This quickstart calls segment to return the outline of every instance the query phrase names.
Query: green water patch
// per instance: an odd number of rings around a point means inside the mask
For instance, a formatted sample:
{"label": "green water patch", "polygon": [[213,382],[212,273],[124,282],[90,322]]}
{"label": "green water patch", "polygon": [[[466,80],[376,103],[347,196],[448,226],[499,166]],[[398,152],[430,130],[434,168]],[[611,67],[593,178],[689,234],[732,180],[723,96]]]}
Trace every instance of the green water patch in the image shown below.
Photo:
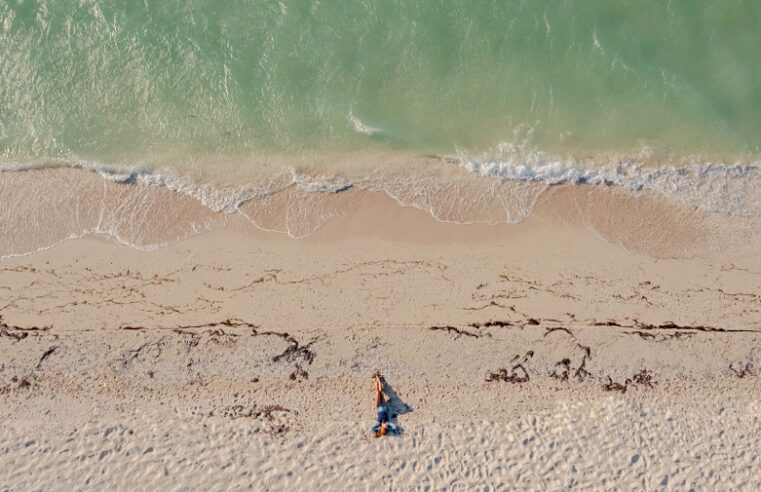
{"label": "green water patch", "polygon": [[575,155],[599,152],[634,152],[643,147],[676,154],[759,155],[761,142],[761,45],[758,41],[761,3],[754,1],[717,2],[708,0],[632,1],[406,0],[369,1],[153,0],[17,0],[0,3],[0,153],[7,161],[67,156],[95,161],[161,165],[163,158],[175,163],[201,155],[338,152],[377,149],[433,154],[484,151],[503,142],[524,142],[546,151]]}

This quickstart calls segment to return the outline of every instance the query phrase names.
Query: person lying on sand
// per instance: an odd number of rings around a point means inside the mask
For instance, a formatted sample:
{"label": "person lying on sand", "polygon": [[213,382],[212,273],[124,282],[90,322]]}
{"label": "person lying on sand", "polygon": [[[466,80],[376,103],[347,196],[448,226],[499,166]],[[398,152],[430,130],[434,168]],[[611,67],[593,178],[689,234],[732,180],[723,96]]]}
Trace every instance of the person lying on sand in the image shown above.
{"label": "person lying on sand", "polygon": [[373,376],[374,382],[374,400],[376,412],[376,421],[372,428],[372,432],[376,438],[383,436],[390,432],[388,431],[395,432],[396,427],[390,420],[391,416],[387,404],[387,400],[384,395],[383,390],[383,386],[380,373],[376,371]]}

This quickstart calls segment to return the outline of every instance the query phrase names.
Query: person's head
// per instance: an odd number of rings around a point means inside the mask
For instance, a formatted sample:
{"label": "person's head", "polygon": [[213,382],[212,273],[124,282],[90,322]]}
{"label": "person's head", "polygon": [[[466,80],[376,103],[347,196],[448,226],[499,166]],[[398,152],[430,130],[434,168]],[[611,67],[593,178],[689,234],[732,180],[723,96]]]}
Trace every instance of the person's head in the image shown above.
{"label": "person's head", "polygon": [[383,436],[387,434],[388,432],[388,427],[386,422],[383,422],[376,432],[375,433],[375,437],[378,438]]}

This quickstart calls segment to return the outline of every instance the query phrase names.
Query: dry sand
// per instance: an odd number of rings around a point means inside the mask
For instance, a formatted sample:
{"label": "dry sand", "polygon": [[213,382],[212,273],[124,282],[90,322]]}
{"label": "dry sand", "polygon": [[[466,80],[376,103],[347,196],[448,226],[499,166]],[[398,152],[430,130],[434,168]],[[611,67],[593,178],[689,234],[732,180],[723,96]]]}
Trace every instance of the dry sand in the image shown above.
{"label": "dry sand", "polygon": [[[759,488],[761,336],[761,259],[745,225],[675,207],[641,197],[628,206],[588,207],[591,194],[598,205],[610,198],[598,191],[570,187],[553,190],[528,220],[515,226],[457,225],[439,222],[423,211],[401,207],[384,194],[346,192],[347,207],[306,239],[295,240],[278,233],[257,231],[239,215],[210,231],[151,252],[140,252],[99,236],[71,240],[29,256],[6,258],[0,265],[0,490],[108,489],[154,490],[463,488],[539,490],[578,489],[754,490]],[[377,367],[385,376],[402,435],[374,440],[368,431],[374,420],[370,375]]]}

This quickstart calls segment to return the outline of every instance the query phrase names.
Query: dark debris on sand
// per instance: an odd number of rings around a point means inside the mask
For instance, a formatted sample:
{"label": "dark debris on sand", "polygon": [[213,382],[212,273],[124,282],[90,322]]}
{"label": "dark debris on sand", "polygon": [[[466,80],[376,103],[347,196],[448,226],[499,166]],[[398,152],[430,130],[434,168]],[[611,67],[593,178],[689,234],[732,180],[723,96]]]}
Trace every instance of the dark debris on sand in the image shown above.
{"label": "dark debris on sand", "polygon": [[603,384],[603,389],[606,391],[615,391],[625,393],[629,387],[633,385],[642,386],[650,388],[654,388],[655,381],[653,380],[652,373],[645,369],[643,369],[631,377],[626,379],[623,383],[614,382],[610,376],[607,376],[607,382]]}
{"label": "dark debris on sand", "polygon": [[486,382],[493,382],[497,381],[510,383],[513,384],[520,384],[528,382],[530,378],[529,374],[524,365],[534,356],[534,351],[528,351],[521,360],[519,355],[516,355],[511,362],[515,362],[520,359],[520,362],[514,364],[510,370],[504,368],[500,368],[495,371],[490,371],[485,378]]}

